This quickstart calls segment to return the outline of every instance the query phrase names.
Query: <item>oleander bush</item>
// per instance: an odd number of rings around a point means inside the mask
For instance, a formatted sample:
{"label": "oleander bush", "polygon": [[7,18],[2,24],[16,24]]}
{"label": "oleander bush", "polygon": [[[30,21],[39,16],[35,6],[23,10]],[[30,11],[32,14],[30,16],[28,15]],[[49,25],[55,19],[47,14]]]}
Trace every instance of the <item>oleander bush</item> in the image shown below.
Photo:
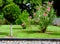
{"label": "oleander bush", "polygon": [[34,13],[34,18],[36,23],[37,22],[40,26],[41,32],[45,33],[47,28],[49,24],[51,24],[53,20],[56,16],[56,12],[54,10],[52,4],[53,4],[53,0],[52,2],[44,2],[46,3],[42,5],[44,6],[37,6],[37,11],[38,12]]}

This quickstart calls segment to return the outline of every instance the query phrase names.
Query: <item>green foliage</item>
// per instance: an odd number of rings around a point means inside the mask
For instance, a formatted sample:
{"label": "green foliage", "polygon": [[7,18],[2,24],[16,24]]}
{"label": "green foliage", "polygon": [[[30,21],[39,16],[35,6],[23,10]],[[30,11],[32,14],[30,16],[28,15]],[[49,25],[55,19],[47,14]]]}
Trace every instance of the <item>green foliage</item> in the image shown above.
{"label": "green foliage", "polygon": [[0,7],[2,7],[4,3],[4,1],[2,0],[0,0]]}
{"label": "green foliage", "polygon": [[4,13],[0,12],[0,25],[4,24],[4,19],[3,14]]}
{"label": "green foliage", "polygon": [[5,3],[8,4],[13,2],[13,0],[5,0]]}
{"label": "green foliage", "polygon": [[42,4],[42,0],[30,0],[30,3],[38,5],[41,5]]}
{"label": "green foliage", "polygon": [[20,13],[20,9],[19,8],[16,4],[12,3],[7,5],[3,8],[4,16],[10,23],[14,22],[17,18],[19,18]]}
{"label": "green foliage", "polygon": [[28,17],[29,15],[27,11],[25,10],[21,13],[20,17],[21,21],[27,25],[28,25],[28,20],[29,18]]}
{"label": "green foliage", "polygon": [[44,2],[48,2],[50,0],[41,0]]}
{"label": "green foliage", "polygon": [[15,3],[20,3],[18,4],[24,3],[25,4],[29,1],[27,0],[14,0]]}
{"label": "green foliage", "polygon": [[23,2],[25,4],[31,2],[29,3],[36,4],[42,4],[42,0],[13,0],[17,3],[22,3]]}
{"label": "green foliage", "polygon": [[29,0],[24,0],[23,2],[24,4],[29,3]]}
{"label": "green foliage", "polygon": [[0,12],[0,19],[3,19],[3,14],[4,13]]}
{"label": "green foliage", "polygon": [[20,18],[18,18],[15,22],[15,24],[20,25],[22,24],[22,22]]}
{"label": "green foliage", "polygon": [[21,3],[22,0],[14,0],[15,3]]}
{"label": "green foliage", "polygon": [[5,0],[8,2],[13,2],[13,0]]}

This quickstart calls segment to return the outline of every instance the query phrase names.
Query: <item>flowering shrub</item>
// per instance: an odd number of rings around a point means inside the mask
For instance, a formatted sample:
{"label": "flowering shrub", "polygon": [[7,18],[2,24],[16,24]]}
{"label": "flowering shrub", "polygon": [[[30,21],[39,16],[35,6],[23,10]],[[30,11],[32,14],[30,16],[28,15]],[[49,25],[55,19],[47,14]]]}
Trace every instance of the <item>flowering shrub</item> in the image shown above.
{"label": "flowering shrub", "polygon": [[52,3],[54,2],[45,2],[47,3],[42,5],[44,6],[37,6],[38,8],[36,13],[34,13],[34,19],[37,21],[38,20],[40,26],[41,32],[45,33],[43,32],[45,32],[47,27],[52,21],[55,17],[56,17],[55,12],[52,6]]}

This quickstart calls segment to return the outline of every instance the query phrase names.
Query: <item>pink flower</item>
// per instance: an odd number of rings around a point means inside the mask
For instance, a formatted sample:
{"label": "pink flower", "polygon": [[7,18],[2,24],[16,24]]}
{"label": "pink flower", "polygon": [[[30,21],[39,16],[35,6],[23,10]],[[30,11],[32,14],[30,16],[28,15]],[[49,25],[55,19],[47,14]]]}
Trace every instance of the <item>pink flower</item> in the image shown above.
{"label": "pink flower", "polygon": [[34,13],[34,16],[36,16],[36,13]]}
{"label": "pink flower", "polygon": [[50,3],[53,4],[53,1]]}
{"label": "pink flower", "polygon": [[25,26],[24,22],[23,24],[22,22],[22,26]]}
{"label": "pink flower", "polygon": [[52,2],[48,2],[49,6],[51,3]]}
{"label": "pink flower", "polygon": [[32,19],[32,16],[29,16],[30,19]]}
{"label": "pink flower", "polygon": [[53,2],[52,0],[52,2],[48,2],[49,5],[54,3]]}
{"label": "pink flower", "polygon": [[47,16],[47,13],[45,11],[43,15],[46,16]]}
{"label": "pink flower", "polygon": [[49,7],[48,6],[47,11],[50,11],[51,8]]}

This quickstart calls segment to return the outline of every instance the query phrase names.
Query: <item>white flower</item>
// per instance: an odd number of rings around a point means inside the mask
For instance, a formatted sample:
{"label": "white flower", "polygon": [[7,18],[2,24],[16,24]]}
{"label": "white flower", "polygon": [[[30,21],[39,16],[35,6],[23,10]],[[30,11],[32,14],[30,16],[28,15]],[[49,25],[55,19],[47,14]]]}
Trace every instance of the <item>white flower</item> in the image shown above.
{"label": "white flower", "polygon": [[39,17],[41,16],[40,14]]}

